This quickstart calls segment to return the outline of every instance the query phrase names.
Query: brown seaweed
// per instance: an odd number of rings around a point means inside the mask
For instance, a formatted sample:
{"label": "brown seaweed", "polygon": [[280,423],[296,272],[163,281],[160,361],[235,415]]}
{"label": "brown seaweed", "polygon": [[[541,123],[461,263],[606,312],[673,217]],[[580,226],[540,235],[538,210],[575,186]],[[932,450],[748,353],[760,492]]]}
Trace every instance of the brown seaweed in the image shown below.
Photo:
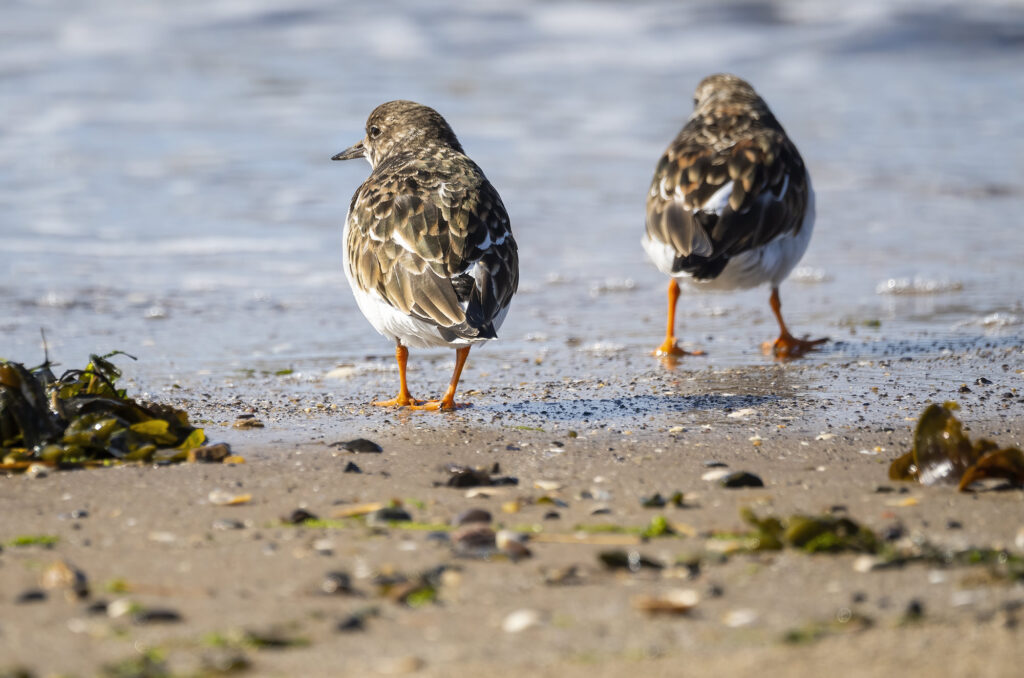
{"label": "brown seaweed", "polygon": [[954,402],[929,405],[919,419],[914,435],[912,450],[894,460],[890,465],[889,477],[894,480],[917,481],[925,485],[954,484],[963,492],[974,482],[988,478],[1002,478],[1016,485],[1024,485],[1024,452],[1015,447],[1001,448],[993,441],[982,439],[972,442],[963,430],[962,424],[952,413],[960,407]]}

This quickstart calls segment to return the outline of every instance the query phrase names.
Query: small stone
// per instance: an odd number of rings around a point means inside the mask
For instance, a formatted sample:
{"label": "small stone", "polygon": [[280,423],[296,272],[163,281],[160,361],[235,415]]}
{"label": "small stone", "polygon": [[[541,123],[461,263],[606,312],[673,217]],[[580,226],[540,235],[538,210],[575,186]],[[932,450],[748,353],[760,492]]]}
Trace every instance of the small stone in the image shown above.
{"label": "small stone", "polygon": [[85,573],[66,561],[59,560],[50,564],[43,572],[40,579],[41,586],[46,589],[65,589],[69,599],[81,599],[89,596],[89,585]]}
{"label": "small stone", "polygon": [[240,417],[233,422],[232,426],[237,429],[249,429],[264,428],[264,423],[250,415],[250,418],[244,418]]}
{"label": "small stone", "polygon": [[31,464],[25,472],[26,476],[39,479],[46,478],[49,474],[48,468],[42,464]]}
{"label": "small stone", "polygon": [[489,527],[480,523],[469,523],[453,531],[450,536],[453,545],[457,552],[464,553],[486,550],[492,550],[496,548],[496,533]]}
{"label": "small stone", "polygon": [[656,493],[650,496],[641,498],[641,506],[644,508],[662,508],[667,505],[667,501],[660,493]]}
{"label": "small stone", "polygon": [[724,468],[715,468],[701,475],[701,479],[708,482],[717,482],[730,475],[731,472]]}
{"label": "small stone", "polygon": [[77,509],[70,512],[70,517],[73,519],[83,519],[89,517],[89,511],[82,509]]}
{"label": "small stone", "polygon": [[867,593],[860,591],[855,591],[851,596],[851,603],[856,604],[863,603],[867,601],[868,597]]}
{"label": "small stone", "polygon": [[708,598],[716,598],[724,596],[724,588],[720,585],[713,583],[709,584],[706,590]]}
{"label": "small stone", "polygon": [[946,528],[952,530],[961,529],[964,527],[960,521],[953,519],[948,519],[947,521]]}
{"label": "small stone", "polygon": [[458,514],[452,521],[452,526],[460,526],[471,523],[481,523],[488,524],[492,522],[492,514],[488,511],[477,508],[473,508],[464,511]]}
{"label": "small stone", "polygon": [[605,567],[609,569],[626,569],[632,572],[636,572],[644,568],[657,569],[663,569],[664,566],[660,563],[652,560],[634,550],[628,551],[618,549],[600,552],[597,557]]}
{"label": "small stone", "polygon": [[354,463],[349,460],[343,470],[344,473],[363,473],[362,469]]}
{"label": "small stone", "polygon": [[15,597],[14,602],[16,604],[27,604],[45,601],[48,597],[48,595],[44,590],[38,589],[28,589],[20,593]]}
{"label": "small stone", "polygon": [[333,571],[326,574],[320,585],[320,590],[324,593],[330,595],[349,595],[354,593],[351,584],[351,578],[349,574],[341,571]]}
{"label": "small stone", "polygon": [[334,541],[328,538],[322,538],[314,541],[311,546],[314,551],[322,555],[332,555],[334,551]]}
{"label": "small stone", "polygon": [[556,511],[551,510],[545,513],[542,517],[543,520],[557,520],[561,518],[561,515]]}
{"label": "small stone", "polygon": [[217,519],[211,525],[212,529],[225,531],[232,530],[243,529],[247,526],[241,521],[233,519]]}
{"label": "small stone", "polygon": [[761,478],[754,474],[743,471],[738,471],[727,474],[719,481],[722,487],[729,488],[758,487],[764,487],[764,483]]}
{"label": "small stone", "polygon": [[958,392],[961,393],[970,393],[972,392],[970,388],[965,384],[963,384],[959,387]]}
{"label": "small stone", "polygon": [[165,608],[152,608],[139,610],[132,615],[132,622],[137,625],[144,625],[162,623],[177,623],[183,620],[182,615],[173,609]]}
{"label": "small stone", "polygon": [[751,625],[757,621],[758,617],[757,611],[749,608],[742,608],[727,612],[723,619],[723,623],[730,628],[738,628]]}
{"label": "small stone", "polygon": [[344,450],[355,453],[380,453],[384,450],[379,444],[364,438],[358,438],[348,441],[341,441],[330,444],[331,447],[338,447]]}
{"label": "small stone", "polygon": [[298,508],[280,519],[287,524],[297,525],[312,520],[318,520],[318,516],[303,508]]}
{"label": "small stone", "polygon": [[190,463],[221,463],[231,455],[230,445],[224,443],[220,443],[196,448],[189,450],[187,454],[187,461]]}
{"label": "small stone", "polygon": [[86,614],[91,615],[108,615],[108,603],[104,600],[98,600],[85,607]]}
{"label": "small stone", "polygon": [[534,488],[546,491],[556,491],[562,489],[563,485],[559,482],[551,480],[538,480],[534,482]]}
{"label": "small stone", "polygon": [[612,512],[611,508],[607,506],[597,506],[590,511],[590,515],[604,515],[611,514]]}
{"label": "small stone", "polygon": [[908,603],[904,613],[904,621],[909,622],[920,621],[924,616],[924,606],[922,602],[916,599],[912,599]]}
{"label": "small stone", "polygon": [[485,471],[462,466],[452,466],[448,468],[450,475],[445,484],[449,487],[464,488],[468,487],[489,486],[493,484],[490,474]]}
{"label": "small stone", "polygon": [[976,385],[990,385],[994,382],[985,377],[979,377],[975,382]]}
{"label": "small stone", "polygon": [[1018,550],[1024,551],[1024,527],[1019,528],[1015,537],[1015,544]]}
{"label": "small stone", "polygon": [[539,625],[542,620],[542,616],[537,610],[529,609],[522,609],[513,612],[506,616],[502,623],[502,629],[508,633],[519,633],[528,629]]}
{"label": "small stone", "polygon": [[889,542],[897,541],[903,537],[905,533],[905,529],[903,525],[899,523],[895,523],[884,528],[880,533],[882,539]]}
{"label": "small stone", "polygon": [[367,515],[367,522],[371,525],[385,525],[392,522],[408,522],[412,521],[412,517],[405,509],[395,506],[393,507],[383,507],[372,512]]}
{"label": "small stone", "polygon": [[341,633],[347,633],[361,631],[365,630],[366,627],[364,618],[362,615],[352,614],[338,621],[338,622],[335,626],[335,631]]}

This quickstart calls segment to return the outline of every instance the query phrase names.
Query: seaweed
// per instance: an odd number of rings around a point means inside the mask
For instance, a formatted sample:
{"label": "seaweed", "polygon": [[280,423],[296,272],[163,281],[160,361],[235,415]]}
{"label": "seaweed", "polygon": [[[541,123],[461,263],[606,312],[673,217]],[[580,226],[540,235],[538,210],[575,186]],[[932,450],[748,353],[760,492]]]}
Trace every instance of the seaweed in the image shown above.
{"label": "seaweed", "polygon": [[1015,447],[1002,448],[991,440],[981,439],[974,442],[965,434],[961,423],[952,413],[960,408],[955,402],[929,405],[922,414],[915,430],[912,450],[892,461],[889,470],[891,480],[917,481],[925,485],[956,484],[959,491],[966,491],[973,482],[988,478],[1002,478],[1017,486],[1024,485],[1024,452]]}
{"label": "seaweed", "polygon": [[797,548],[809,553],[834,553],[848,551],[874,554],[880,551],[880,542],[872,531],[849,518],[826,515],[818,516],[794,515],[784,520],[775,517],[759,518],[747,507],[740,512],[743,519],[756,528],[754,550],[780,550],[786,547]]}
{"label": "seaweed", "polygon": [[131,461],[173,463],[187,461],[189,451],[202,445],[206,438],[204,431],[189,424],[187,413],[170,405],[135,401],[117,384],[122,372],[109,359],[119,355],[136,358],[120,350],[103,355],[92,355],[85,369],[71,369],[56,378],[48,356],[41,366],[29,369],[20,363],[0,359],[0,470],[23,471],[37,464],[63,469],[90,467]]}

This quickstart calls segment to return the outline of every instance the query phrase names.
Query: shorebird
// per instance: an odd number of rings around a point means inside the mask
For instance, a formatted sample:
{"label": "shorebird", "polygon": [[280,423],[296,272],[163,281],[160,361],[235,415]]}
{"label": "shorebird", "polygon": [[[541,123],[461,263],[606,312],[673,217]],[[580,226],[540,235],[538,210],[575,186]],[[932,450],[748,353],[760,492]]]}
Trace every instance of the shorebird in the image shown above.
{"label": "shorebird", "polygon": [[[331,158],[335,161],[366,157],[372,169],[369,178],[357,189],[350,204],[344,228],[344,270],[360,310],[378,332],[395,342],[400,383],[397,397],[373,404],[432,410],[450,410],[464,406],[455,402],[455,394],[471,345],[496,338],[518,284],[518,255],[509,220],[499,195],[479,167],[465,153],[451,127],[436,110],[414,102],[398,100],[381,104],[369,115],[363,140]],[[456,349],[455,368],[447,390],[439,400],[421,401],[411,397],[407,384],[406,367],[409,347],[451,347]]]}
{"label": "shorebird", "polygon": [[815,214],[814,195],[807,169],[797,149],[762,98],[743,79],[726,73],[707,76],[696,88],[693,113],[658,162],[647,198],[646,233],[641,243],[658,269],[671,277],[668,289],[668,319],[665,341],[655,351],[656,355],[679,356],[687,354],[675,343],[675,312],[679,293],[678,278],[692,278],[700,289],[735,290],[771,283],[770,305],[780,327],[780,336],[773,342],[765,342],[764,349],[780,358],[798,357],[828,339],[798,339],[791,334],[782,318],[779,287],[804,254],[812,233]]}

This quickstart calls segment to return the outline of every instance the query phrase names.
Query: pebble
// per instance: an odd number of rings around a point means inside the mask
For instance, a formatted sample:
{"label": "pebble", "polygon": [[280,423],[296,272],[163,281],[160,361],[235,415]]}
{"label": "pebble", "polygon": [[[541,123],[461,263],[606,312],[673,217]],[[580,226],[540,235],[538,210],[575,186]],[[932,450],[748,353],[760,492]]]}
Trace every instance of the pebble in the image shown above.
{"label": "pebble", "polygon": [[196,448],[188,451],[187,460],[191,463],[221,463],[231,455],[230,445],[224,443],[220,443]]}
{"label": "pebble", "polygon": [[309,520],[318,520],[318,516],[302,508],[298,508],[280,519],[283,523],[295,525],[301,524]]}
{"label": "pebble", "polygon": [[452,526],[460,526],[472,523],[481,523],[488,524],[492,522],[492,514],[484,509],[475,508],[462,511],[452,521]]}
{"label": "pebble", "polygon": [[217,519],[211,525],[212,529],[225,531],[230,530],[243,529],[246,527],[244,523],[238,520],[232,519]]}
{"label": "pebble", "polygon": [[904,612],[904,621],[917,621],[923,618],[925,613],[924,610],[924,606],[922,602],[916,599],[913,599],[908,602]]}
{"label": "pebble", "polygon": [[721,461],[713,460],[705,460],[702,462],[704,467],[709,468],[725,468],[729,465]]}
{"label": "pebble", "polygon": [[729,488],[758,487],[764,487],[764,483],[761,478],[754,474],[743,471],[738,471],[727,474],[719,481],[722,487]]}
{"label": "pebble", "polygon": [[541,613],[533,609],[521,609],[508,614],[502,622],[502,629],[508,633],[519,633],[528,629],[539,625],[542,621],[542,617]]}
{"label": "pebble", "polygon": [[264,423],[252,416],[250,414],[248,418],[240,417],[233,422],[232,426],[237,429],[247,429],[264,428]]}
{"label": "pebble", "polygon": [[183,620],[182,615],[178,612],[169,608],[152,608],[137,611],[132,616],[132,622],[137,625],[145,625],[159,623],[177,623]]}
{"label": "pebble", "polygon": [[333,554],[334,550],[334,543],[332,539],[326,538],[322,538],[315,540],[312,544],[312,549],[319,554],[328,556]]}
{"label": "pebble", "polygon": [[1024,526],[1018,529],[1015,539],[1015,544],[1018,550],[1024,551]]}
{"label": "pebble", "polygon": [[348,573],[340,571],[333,571],[326,574],[320,585],[320,589],[323,593],[331,595],[345,595],[354,593],[351,584],[351,578]]}
{"label": "pebble", "polygon": [[14,602],[16,604],[26,604],[39,602],[43,602],[48,598],[48,594],[44,590],[38,589],[28,589],[20,593],[15,597]]}
{"label": "pebble", "polygon": [[662,564],[650,559],[634,550],[628,551],[619,549],[600,552],[597,557],[607,569],[627,569],[632,572],[636,572],[643,568],[658,569],[664,569]]}
{"label": "pebble", "polygon": [[42,464],[31,464],[25,472],[26,476],[39,479],[46,478],[49,474],[48,468]]}
{"label": "pebble", "polygon": [[330,445],[333,447],[338,447],[344,450],[355,453],[380,453],[384,450],[379,444],[364,438],[358,438],[348,441],[335,442]]}
{"label": "pebble", "polygon": [[404,508],[397,507],[384,507],[370,513],[367,517],[367,523],[370,525],[385,525],[391,522],[407,522],[412,521],[412,517]]}
{"label": "pebble", "polygon": [[469,523],[453,531],[450,536],[452,542],[457,551],[461,552],[494,549],[497,545],[495,531],[486,525],[479,523]]}
{"label": "pebble", "polygon": [[725,468],[715,468],[712,470],[704,473],[701,477],[702,480],[709,482],[714,482],[719,481],[732,473]]}
{"label": "pebble", "polygon": [[561,518],[561,515],[556,511],[547,511],[542,517],[543,520],[557,520]]}
{"label": "pebble", "polygon": [[65,589],[69,600],[80,599],[88,597],[90,591],[88,581],[84,572],[64,560],[58,560],[46,567],[41,576],[40,583],[44,589]]}
{"label": "pebble", "polygon": [[362,615],[352,614],[338,621],[335,627],[335,632],[346,633],[366,630],[365,619]]}
{"label": "pebble", "polygon": [[757,621],[758,617],[757,611],[749,608],[742,608],[727,612],[723,618],[723,623],[730,628],[738,628],[751,625]]}
{"label": "pebble", "polygon": [[563,484],[552,480],[538,480],[534,482],[534,488],[546,491],[556,491],[563,488]]}
{"label": "pebble", "polygon": [[362,469],[354,463],[349,460],[343,470],[344,473],[363,473]]}

